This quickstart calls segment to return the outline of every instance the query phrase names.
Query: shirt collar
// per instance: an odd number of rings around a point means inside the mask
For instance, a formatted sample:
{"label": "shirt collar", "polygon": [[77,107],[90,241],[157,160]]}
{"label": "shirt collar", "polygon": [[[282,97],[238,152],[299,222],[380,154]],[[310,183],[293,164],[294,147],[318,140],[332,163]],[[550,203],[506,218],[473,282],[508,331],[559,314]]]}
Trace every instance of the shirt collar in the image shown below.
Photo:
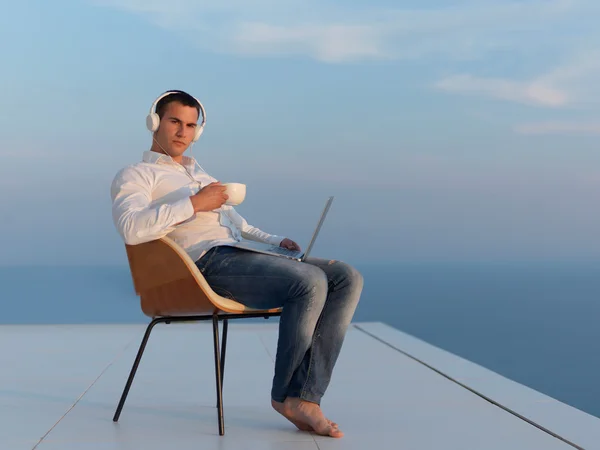
{"label": "shirt collar", "polygon": [[[143,156],[143,162],[150,163],[157,163],[155,164],[164,163],[171,163],[172,161],[170,157],[164,154],[148,150],[149,151],[144,151]],[[195,165],[195,160],[193,157],[189,157],[184,155],[182,158],[182,162],[184,166],[193,168]]]}

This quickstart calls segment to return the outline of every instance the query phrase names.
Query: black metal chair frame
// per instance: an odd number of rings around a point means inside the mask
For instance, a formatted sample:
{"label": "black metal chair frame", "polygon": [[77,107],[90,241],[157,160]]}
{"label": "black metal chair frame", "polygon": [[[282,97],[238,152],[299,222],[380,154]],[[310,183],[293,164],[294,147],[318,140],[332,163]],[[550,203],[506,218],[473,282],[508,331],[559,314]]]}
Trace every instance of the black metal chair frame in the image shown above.
{"label": "black metal chair frame", "polygon": [[[186,316],[163,316],[155,318],[151,321],[147,328],[128,378],[117,408],[113,418],[114,423],[118,421],[123,407],[130,389],[151,332],[154,326],[159,323],[169,324],[172,322],[188,322],[212,320],[213,328],[215,371],[219,433],[222,437],[225,433],[224,426],[223,401],[223,381],[226,352],[228,321],[234,319],[252,318],[263,317],[267,319],[274,316],[280,316],[282,312],[264,312],[260,313],[221,314]],[[219,320],[223,320],[222,343],[219,351]]]}

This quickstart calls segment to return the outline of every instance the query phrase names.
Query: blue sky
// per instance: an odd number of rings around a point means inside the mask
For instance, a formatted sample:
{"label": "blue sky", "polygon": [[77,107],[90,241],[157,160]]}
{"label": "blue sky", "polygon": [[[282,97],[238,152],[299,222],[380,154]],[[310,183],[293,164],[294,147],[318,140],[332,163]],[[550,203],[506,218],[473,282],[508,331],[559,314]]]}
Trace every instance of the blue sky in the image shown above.
{"label": "blue sky", "polygon": [[151,142],[143,121],[154,98],[167,89],[184,89],[201,99],[208,112],[206,130],[192,152],[209,172],[223,181],[239,181],[248,184],[248,198],[238,209],[252,224],[272,233],[286,235],[305,245],[328,194],[337,196],[315,251],[317,255],[358,261],[597,261],[600,256],[598,193],[600,189],[600,110],[600,33],[596,25],[600,4],[592,0],[530,1],[432,1],[423,6],[418,2],[365,1],[361,2],[201,0],[42,0],[4,4],[0,18],[1,92],[0,128],[4,161],[0,169],[0,185],[5,191],[0,232],[4,239],[0,264],[125,264],[123,248],[110,218],[109,184],[119,167],[138,161]]}

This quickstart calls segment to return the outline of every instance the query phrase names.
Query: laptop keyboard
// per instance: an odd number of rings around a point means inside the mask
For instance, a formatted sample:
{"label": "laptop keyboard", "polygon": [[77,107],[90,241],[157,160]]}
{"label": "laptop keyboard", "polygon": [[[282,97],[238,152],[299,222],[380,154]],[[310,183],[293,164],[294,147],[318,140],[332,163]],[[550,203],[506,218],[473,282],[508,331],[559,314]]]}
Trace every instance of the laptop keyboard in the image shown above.
{"label": "laptop keyboard", "polygon": [[289,250],[281,247],[273,246],[268,250],[271,251],[271,252],[286,256],[296,257],[298,256],[298,252],[294,250]]}

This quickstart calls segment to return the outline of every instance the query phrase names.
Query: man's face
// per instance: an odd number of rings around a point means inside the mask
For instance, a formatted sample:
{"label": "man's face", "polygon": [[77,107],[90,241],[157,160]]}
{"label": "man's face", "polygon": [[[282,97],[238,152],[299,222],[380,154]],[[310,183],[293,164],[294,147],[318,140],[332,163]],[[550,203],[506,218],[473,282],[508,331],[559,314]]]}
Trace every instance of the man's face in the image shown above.
{"label": "man's face", "polygon": [[167,105],[156,134],[155,138],[164,149],[168,152],[171,157],[178,157],[182,155],[191,143],[196,131],[198,118],[198,112],[195,107],[185,106],[178,102],[174,101]]}

